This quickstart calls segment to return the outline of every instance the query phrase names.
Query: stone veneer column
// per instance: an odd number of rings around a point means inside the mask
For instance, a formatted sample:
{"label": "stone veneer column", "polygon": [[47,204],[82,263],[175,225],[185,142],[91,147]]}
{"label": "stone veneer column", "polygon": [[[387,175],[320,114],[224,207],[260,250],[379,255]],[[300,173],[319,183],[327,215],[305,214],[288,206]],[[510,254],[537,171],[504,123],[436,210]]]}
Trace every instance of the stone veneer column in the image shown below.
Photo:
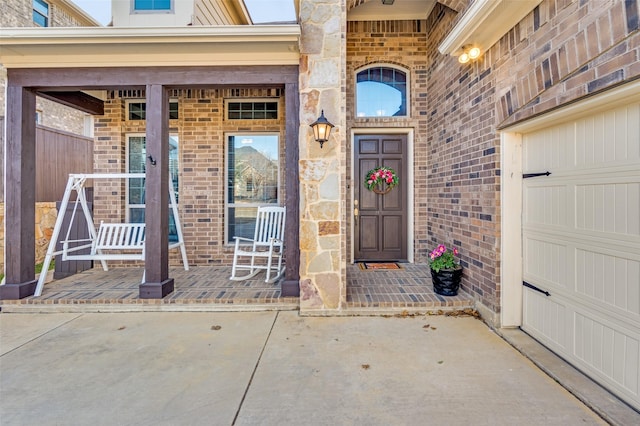
{"label": "stone veneer column", "polygon": [[[346,28],[346,9],[345,0],[302,0],[300,7],[301,36],[300,93],[300,125],[299,150],[300,182],[300,313],[341,309],[346,297],[346,234],[344,206],[346,168],[345,155],[345,110]],[[314,139],[310,125],[318,118],[322,110],[329,121],[335,125],[330,139],[322,148]]]}

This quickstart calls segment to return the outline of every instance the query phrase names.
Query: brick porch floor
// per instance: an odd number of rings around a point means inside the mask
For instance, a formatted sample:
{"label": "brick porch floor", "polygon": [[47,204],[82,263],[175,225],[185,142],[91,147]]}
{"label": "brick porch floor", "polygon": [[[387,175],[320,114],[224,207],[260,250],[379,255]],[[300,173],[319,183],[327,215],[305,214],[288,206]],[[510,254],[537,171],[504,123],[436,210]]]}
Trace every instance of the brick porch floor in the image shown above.
{"label": "brick porch floor", "polygon": [[[20,300],[2,300],[3,311],[21,308],[43,309],[55,307],[64,309],[64,305],[75,305],[78,310],[123,310],[127,309],[152,310],[247,310],[270,309],[278,310],[297,309],[299,305],[298,297],[281,297],[279,283],[265,283],[263,272],[253,279],[244,281],[229,281],[231,268],[226,266],[210,267],[199,266],[186,271],[179,267],[171,268],[170,276],[174,279],[175,291],[163,299],[139,299],[138,288],[142,274],[142,268],[112,268],[106,272],[98,267],[70,277],[46,283],[41,297],[30,297]],[[463,292],[454,297],[443,297],[433,292],[429,271],[427,265],[403,264],[401,270],[361,270],[357,264],[347,266],[347,302],[346,311],[362,312],[370,309],[374,311],[401,309],[421,310],[432,310],[473,307],[473,300]]]}

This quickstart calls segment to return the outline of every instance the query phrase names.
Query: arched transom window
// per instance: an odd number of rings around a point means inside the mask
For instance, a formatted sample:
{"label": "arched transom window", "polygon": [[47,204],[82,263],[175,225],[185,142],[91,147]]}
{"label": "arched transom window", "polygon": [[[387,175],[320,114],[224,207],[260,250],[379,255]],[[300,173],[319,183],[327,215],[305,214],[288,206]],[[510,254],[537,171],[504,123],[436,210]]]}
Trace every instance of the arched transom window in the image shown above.
{"label": "arched transom window", "polygon": [[375,65],[377,66],[368,67],[357,72],[356,77],[356,99],[357,117],[390,117],[407,116],[407,105],[408,101],[407,96],[408,82],[407,73],[400,69],[382,65]]}

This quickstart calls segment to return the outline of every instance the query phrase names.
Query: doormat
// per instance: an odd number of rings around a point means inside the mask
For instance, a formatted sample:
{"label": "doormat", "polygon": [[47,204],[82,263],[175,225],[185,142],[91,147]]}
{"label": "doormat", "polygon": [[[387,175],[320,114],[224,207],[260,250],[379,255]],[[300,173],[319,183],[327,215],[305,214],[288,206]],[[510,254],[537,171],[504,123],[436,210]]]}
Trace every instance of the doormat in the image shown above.
{"label": "doormat", "polygon": [[380,263],[368,262],[359,263],[360,269],[365,270],[398,270],[403,268],[397,263],[393,262]]}

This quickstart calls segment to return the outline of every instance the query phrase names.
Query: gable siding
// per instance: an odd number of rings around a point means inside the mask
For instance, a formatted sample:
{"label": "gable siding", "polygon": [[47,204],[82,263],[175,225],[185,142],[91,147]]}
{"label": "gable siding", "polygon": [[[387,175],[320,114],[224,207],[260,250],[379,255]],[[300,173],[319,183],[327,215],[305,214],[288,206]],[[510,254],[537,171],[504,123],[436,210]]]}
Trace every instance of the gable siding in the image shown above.
{"label": "gable siding", "polygon": [[226,2],[216,2],[208,0],[196,0],[195,5],[194,21],[195,25],[232,25],[241,24],[239,17],[235,14],[233,10],[229,8]]}

